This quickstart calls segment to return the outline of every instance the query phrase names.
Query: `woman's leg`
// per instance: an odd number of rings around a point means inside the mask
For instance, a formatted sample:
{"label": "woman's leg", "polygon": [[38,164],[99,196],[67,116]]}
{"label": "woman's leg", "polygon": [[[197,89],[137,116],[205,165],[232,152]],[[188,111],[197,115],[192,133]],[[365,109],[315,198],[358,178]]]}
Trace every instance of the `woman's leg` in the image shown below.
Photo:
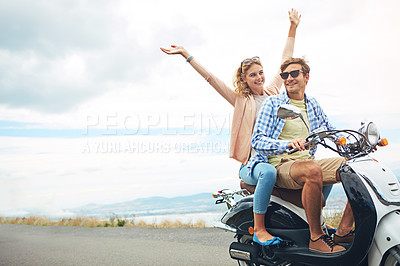
{"label": "woman's leg", "polygon": [[265,224],[265,215],[270,199],[271,193],[276,181],[276,177],[277,173],[275,167],[267,163],[258,163],[254,168],[251,176],[247,176],[247,167],[242,167],[240,172],[240,176],[244,182],[253,185],[257,185],[255,190],[253,203],[254,221],[254,233],[259,241],[264,242],[273,238],[273,236],[266,231]]}
{"label": "woman's leg", "polygon": [[248,176],[248,170],[247,166],[242,164],[240,170],[239,175],[241,180],[245,182],[246,184],[253,185],[257,185],[258,179],[259,178],[253,175]]}

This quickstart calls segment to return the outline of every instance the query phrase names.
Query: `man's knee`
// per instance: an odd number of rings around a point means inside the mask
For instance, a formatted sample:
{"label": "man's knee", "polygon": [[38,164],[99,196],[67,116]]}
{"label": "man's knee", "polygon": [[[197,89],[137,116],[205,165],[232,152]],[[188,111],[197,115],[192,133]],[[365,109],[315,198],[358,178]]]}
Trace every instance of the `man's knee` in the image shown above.
{"label": "man's knee", "polygon": [[322,176],[323,176],[321,167],[318,163],[314,162],[310,162],[308,165],[307,174],[306,173],[306,178],[317,181],[321,181],[322,183]]}
{"label": "man's knee", "polygon": [[303,177],[303,182],[309,181],[321,183],[323,179],[322,170],[319,164],[313,161],[300,161],[302,162],[297,162],[293,165],[296,165],[297,170],[295,170],[300,172],[299,175]]}

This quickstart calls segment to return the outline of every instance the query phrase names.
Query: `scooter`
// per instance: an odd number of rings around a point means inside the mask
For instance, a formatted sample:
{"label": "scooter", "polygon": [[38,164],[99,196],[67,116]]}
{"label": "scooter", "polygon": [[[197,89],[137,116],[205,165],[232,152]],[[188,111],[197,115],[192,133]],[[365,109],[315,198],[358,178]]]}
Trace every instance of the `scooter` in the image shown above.
{"label": "scooter", "polygon": [[[278,192],[272,194],[265,218],[265,224],[268,231],[273,235],[281,237],[284,241],[278,245],[263,247],[252,241],[253,227],[253,196],[245,189],[231,191],[226,189],[214,193],[213,197],[217,199],[216,204],[227,203],[228,210],[214,226],[235,233],[236,240],[229,246],[229,253],[232,259],[238,260],[239,265],[367,265],[377,266],[400,265],[400,183],[391,170],[369,156],[379,146],[387,146],[387,140],[381,139],[376,125],[372,122],[363,124],[360,130],[330,130],[320,129],[316,132],[312,132],[306,140],[306,145],[310,147],[321,145],[336,152],[347,159],[339,170],[342,185],[352,209],[355,221],[355,236],[352,243],[343,245],[347,250],[338,254],[329,255],[314,253],[308,248],[310,233],[304,209],[296,202],[290,202]],[[302,118],[300,110],[290,105],[283,105],[278,112],[278,116],[283,119]],[[321,217],[322,226],[328,234],[324,221]],[[237,201],[233,198],[241,196]]]}

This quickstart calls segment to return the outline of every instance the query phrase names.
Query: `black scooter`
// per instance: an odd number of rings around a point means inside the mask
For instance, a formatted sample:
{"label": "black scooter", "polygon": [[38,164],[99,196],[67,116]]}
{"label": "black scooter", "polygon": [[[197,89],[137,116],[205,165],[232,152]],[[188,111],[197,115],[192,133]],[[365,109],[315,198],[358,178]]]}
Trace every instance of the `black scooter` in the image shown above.
{"label": "black scooter", "polygon": [[[227,203],[228,210],[214,226],[235,233],[236,242],[231,243],[229,250],[230,256],[242,265],[383,265],[400,265],[400,183],[391,170],[370,157],[370,153],[374,152],[377,145],[384,146],[386,140],[381,140],[377,128],[374,123],[366,123],[359,131],[347,130],[320,130],[311,134],[306,140],[309,146],[321,145],[336,152],[341,156],[349,159],[340,167],[339,172],[344,190],[352,208],[355,220],[355,238],[351,244],[343,245],[347,250],[339,254],[327,255],[315,253],[309,250],[309,228],[304,210],[298,202],[290,201],[279,191],[274,191],[265,218],[265,224],[268,231],[273,235],[281,237],[284,242],[272,247],[262,247],[252,241],[253,225],[253,197],[244,189],[234,191],[222,190],[212,196],[218,199],[216,203]],[[300,111],[292,106],[284,104],[278,114],[282,119],[301,117]],[[345,135],[345,143],[329,145],[327,141],[336,139],[336,134]],[[233,198],[240,195],[241,199],[236,202]],[[326,229],[322,218],[322,227]]]}

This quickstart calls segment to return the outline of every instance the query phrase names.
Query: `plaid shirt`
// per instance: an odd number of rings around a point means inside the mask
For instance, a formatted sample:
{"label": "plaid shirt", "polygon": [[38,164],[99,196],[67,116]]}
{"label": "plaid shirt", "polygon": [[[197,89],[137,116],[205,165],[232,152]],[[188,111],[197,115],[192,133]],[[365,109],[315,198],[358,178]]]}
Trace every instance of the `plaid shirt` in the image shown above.
{"label": "plaid shirt", "polygon": [[[283,93],[268,97],[263,103],[260,109],[254,128],[252,139],[252,148],[258,153],[251,158],[247,164],[249,176],[250,175],[254,166],[260,162],[268,162],[268,156],[286,153],[289,146],[290,141],[282,140],[278,140],[286,120],[278,118],[277,111],[282,104],[290,104],[290,100],[285,89]],[[335,129],[329,122],[327,117],[318,102],[312,97],[305,95],[305,100],[308,118],[309,120],[311,132],[318,128],[324,126],[329,130]],[[316,153],[316,147],[310,149],[310,158]]]}

